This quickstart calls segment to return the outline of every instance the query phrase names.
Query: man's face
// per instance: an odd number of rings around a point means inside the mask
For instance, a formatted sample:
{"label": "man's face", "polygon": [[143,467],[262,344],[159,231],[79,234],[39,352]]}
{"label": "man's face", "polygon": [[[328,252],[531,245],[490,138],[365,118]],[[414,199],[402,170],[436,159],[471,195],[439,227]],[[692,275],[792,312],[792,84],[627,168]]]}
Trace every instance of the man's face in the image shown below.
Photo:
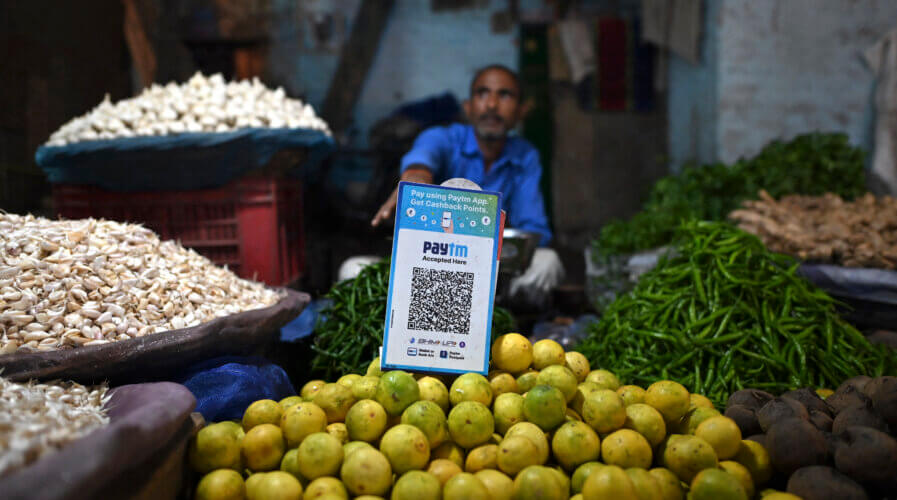
{"label": "man's face", "polygon": [[479,138],[485,140],[495,140],[504,139],[509,131],[514,128],[519,117],[520,99],[519,90],[514,79],[504,71],[497,69],[490,69],[481,74],[473,84],[471,97],[465,104],[465,111]]}

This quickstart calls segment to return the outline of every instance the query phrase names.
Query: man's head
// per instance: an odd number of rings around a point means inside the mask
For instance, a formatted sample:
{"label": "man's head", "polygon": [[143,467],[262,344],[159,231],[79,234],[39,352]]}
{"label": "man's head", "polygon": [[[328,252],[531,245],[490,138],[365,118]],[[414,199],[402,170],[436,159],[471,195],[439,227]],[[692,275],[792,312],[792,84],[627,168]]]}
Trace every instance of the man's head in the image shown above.
{"label": "man's head", "polygon": [[475,131],[478,138],[482,140],[503,140],[509,131],[513,129],[521,115],[521,88],[519,79],[516,73],[503,65],[491,65],[478,70],[471,82],[469,99],[464,104],[466,114]]}

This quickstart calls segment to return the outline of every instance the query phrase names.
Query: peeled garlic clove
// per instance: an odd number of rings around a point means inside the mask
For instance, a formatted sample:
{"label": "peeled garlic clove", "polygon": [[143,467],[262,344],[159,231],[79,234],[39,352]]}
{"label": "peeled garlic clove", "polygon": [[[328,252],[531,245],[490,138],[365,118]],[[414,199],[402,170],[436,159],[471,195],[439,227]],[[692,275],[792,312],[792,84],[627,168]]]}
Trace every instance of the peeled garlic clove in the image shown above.
{"label": "peeled garlic clove", "polygon": [[254,127],[316,128],[329,134],[328,128],[307,103],[288,97],[284,88],[269,89],[258,79],[226,82],[221,74],[206,76],[196,72],[184,85],[171,82],[164,85],[154,84],[135,97],[112,103],[108,96],[88,113],[73,118],[48,137],[47,146],[63,146],[77,141],[153,135],[161,135],[205,131],[224,132],[235,128]]}
{"label": "peeled garlic clove", "polygon": [[175,110],[169,107],[165,107],[159,114],[160,119],[168,121],[175,120],[179,114]]}

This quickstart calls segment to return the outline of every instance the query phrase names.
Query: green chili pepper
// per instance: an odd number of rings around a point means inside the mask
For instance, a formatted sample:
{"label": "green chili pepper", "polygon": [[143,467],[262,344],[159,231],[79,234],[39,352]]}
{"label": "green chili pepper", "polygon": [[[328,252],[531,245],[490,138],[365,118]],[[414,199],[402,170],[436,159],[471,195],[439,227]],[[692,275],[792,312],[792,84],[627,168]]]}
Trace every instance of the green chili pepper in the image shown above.
{"label": "green chili pepper", "polygon": [[693,222],[682,225],[675,255],[662,260],[658,267],[642,276],[635,288],[605,308],[601,319],[589,327],[589,336],[576,347],[594,364],[647,384],[660,379],[672,379],[704,391],[717,404],[722,404],[729,393],[743,387],[758,387],[780,392],[799,386],[837,386],[848,376],[897,372],[897,354],[870,345],[860,333],[838,317],[836,301],[796,274],[796,263],[792,258],[766,251],[758,239],[726,224]]}

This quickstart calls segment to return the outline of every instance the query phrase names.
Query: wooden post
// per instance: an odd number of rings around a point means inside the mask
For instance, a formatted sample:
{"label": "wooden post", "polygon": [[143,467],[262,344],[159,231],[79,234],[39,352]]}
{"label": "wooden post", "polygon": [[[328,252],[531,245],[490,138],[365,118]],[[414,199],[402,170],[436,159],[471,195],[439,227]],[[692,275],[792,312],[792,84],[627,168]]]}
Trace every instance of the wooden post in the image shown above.
{"label": "wooden post", "polygon": [[382,33],[385,29],[389,16],[395,0],[363,0],[358,12],[348,41],[342,48],[338,67],[334,75],[324,102],[321,115],[329,124],[334,133],[342,132],[351,123],[353,110],[377,51]]}
{"label": "wooden post", "polygon": [[135,0],[122,0],[125,10],[123,29],[128,47],[142,86],[147,87],[153,83],[156,74],[157,66],[154,50],[145,32]]}

